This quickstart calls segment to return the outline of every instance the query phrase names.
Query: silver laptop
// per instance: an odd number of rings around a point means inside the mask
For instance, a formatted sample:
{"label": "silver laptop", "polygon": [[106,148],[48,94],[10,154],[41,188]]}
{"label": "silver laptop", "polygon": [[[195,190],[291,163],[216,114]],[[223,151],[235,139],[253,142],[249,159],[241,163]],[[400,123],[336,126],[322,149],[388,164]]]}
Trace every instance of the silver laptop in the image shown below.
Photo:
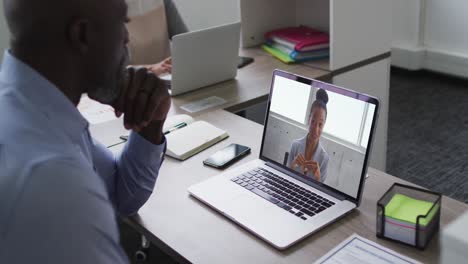
{"label": "silver laptop", "polygon": [[331,223],[357,207],[361,200],[373,136],[375,131],[379,107],[379,102],[376,98],[329,84],[281,71],[274,70],[259,159],[255,160],[226,171],[219,175],[188,188],[190,194],[277,248],[284,249]]}
{"label": "silver laptop", "polygon": [[170,88],[170,92],[172,96],[178,95],[184,93],[203,87],[231,79],[235,77],[237,73],[237,66],[240,41],[240,22],[228,24],[196,31],[189,32],[177,35],[172,38],[171,48],[172,60],[172,74],[164,75],[160,77],[165,80],[171,81]]}

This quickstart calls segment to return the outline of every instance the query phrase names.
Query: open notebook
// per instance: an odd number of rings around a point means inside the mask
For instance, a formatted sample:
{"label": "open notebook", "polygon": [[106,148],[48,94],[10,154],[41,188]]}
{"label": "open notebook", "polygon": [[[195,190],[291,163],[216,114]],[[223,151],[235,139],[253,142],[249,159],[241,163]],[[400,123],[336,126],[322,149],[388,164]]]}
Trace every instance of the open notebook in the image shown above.
{"label": "open notebook", "polygon": [[167,147],[166,155],[180,160],[184,160],[192,156],[213,145],[229,136],[227,132],[214,126],[208,122],[202,121],[196,121],[191,117],[187,115],[178,115],[169,117],[166,121],[163,129],[165,132],[170,131],[167,135],[166,133]]}

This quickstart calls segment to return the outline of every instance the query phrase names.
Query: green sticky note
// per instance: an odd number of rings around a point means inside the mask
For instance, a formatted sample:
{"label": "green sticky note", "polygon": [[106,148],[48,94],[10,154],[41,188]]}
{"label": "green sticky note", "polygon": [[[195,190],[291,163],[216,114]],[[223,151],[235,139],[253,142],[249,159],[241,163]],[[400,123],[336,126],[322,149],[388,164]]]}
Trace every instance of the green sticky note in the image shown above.
{"label": "green sticky note", "polygon": [[[385,216],[398,220],[407,222],[412,224],[416,224],[418,215],[426,215],[432,207],[433,203],[426,201],[415,199],[405,195],[399,194],[395,194],[390,201],[385,207]],[[438,208],[434,208],[429,215],[425,218],[420,218],[420,225],[426,226],[432,219],[436,212]]]}

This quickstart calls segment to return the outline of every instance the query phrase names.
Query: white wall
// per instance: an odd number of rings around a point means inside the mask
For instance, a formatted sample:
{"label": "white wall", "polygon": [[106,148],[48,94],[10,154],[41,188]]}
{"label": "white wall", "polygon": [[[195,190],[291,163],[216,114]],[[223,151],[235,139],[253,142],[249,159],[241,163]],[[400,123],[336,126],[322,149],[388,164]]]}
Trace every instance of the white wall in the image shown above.
{"label": "white wall", "polygon": [[[150,10],[163,2],[172,9],[174,6],[177,14],[183,22],[189,31],[197,30],[224,24],[240,21],[240,5],[239,0],[170,0],[126,0],[127,4],[129,4],[129,16],[140,15]],[[174,14],[167,14],[169,20],[172,18],[171,15],[177,15],[173,13]]]}
{"label": "white wall", "polygon": [[270,115],[268,120],[268,124],[266,132],[263,152],[267,157],[280,163],[283,163],[285,152],[289,152],[291,145],[293,141],[304,136],[307,132],[303,129],[290,123],[288,123],[272,115]]}
{"label": "white wall", "polygon": [[433,48],[463,54],[468,54],[468,1],[464,0],[426,0],[426,7],[427,5],[425,23],[424,44],[429,48]]}
{"label": "white wall", "polygon": [[468,1],[464,0],[446,0],[442,1],[434,0],[426,0],[426,14],[425,19],[424,42],[426,49],[426,59],[423,68],[464,77],[468,77],[468,18],[467,14],[468,10]]}
{"label": "white wall", "polygon": [[466,15],[468,10],[468,1],[464,0],[393,0],[393,22],[392,65],[412,70],[427,69],[463,77],[468,77],[468,16]]}
{"label": "white wall", "polygon": [[211,27],[224,24],[236,22],[240,21],[240,5],[239,0],[172,0],[188,29],[190,31]]}
{"label": "white wall", "polygon": [[288,10],[295,7],[297,1],[271,0],[241,0],[240,3],[242,12],[241,17],[242,15],[242,46],[245,47],[257,46],[265,42],[264,33],[272,30],[278,28],[291,26],[295,20],[295,12],[283,12],[283,10]]}
{"label": "white wall", "polygon": [[412,70],[418,70],[423,67],[425,56],[425,50],[423,45],[424,11],[425,10],[424,5],[426,3],[421,0],[393,0],[392,5],[392,57],[392,65]]}
{"label": "white wall", "polygon": [[330,69],[335,70],[357,63],[363,60],[377,56],[388,52],[391,47],[391,3],[387,0],[361,0],[357,1],[341,0],[330,1],[331,5],[330,29],[331,39]]}
{"label": "white wall", "polygon": [[0,22],[0,61],[3,57],[4,49],[6,49],[8,46],[9,35],[9,31],[8,31],[3,13],[3,0],[0,4],[0,17],[1,15]]}
{"label": "white wall", "polygon": [[392,35],[392,45],[395,46],[411,47],[415,47],[419,45],[419,36],[420,32],[419,30],[420,26],[419,22],[420,4],[420,0],[393,0],[393,4]]}
{"label": "white wall", "polygon": [[[329,1],[324,1],[318,0],[320,1],[302,0],[296,0],[296,4],[295,25],[307,25],[314,28],[324,31],[329,32],[330,30],[330,5]],[[312,16],[311,14],[315,10],[320,10],[320,12],[314,12]]]}
{"label": "white wall", "polygon": [[163,3],[163,0],[126,0],[126,2],[128,6],[128,16],[131,17],[141,15],[157,7]]}

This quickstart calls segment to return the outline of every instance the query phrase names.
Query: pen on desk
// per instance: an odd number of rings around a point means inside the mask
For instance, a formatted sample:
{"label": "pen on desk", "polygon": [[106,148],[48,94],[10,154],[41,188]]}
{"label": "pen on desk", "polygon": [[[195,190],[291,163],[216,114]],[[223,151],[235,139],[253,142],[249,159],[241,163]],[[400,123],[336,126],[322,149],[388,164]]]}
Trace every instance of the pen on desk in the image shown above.
{"label": "pen on desk", "polygon": [[[165,135],[170,133],[171,132],[181,128],[187,126],[187,123],[183,122],[183,123],[178,124],[171,128],[167,131],[163,133]],[[128,139],[128,135],[121,135],[119,138],[125,141],[129,140]]]}
{"label": "pen on desk", "polygon": [[171,128],[167,131],[166,130],[163,134],[165,135],[170,133],[174,131],[183,127],[187,126],[187,123],[183,122],[181,123],[180,123]]}

